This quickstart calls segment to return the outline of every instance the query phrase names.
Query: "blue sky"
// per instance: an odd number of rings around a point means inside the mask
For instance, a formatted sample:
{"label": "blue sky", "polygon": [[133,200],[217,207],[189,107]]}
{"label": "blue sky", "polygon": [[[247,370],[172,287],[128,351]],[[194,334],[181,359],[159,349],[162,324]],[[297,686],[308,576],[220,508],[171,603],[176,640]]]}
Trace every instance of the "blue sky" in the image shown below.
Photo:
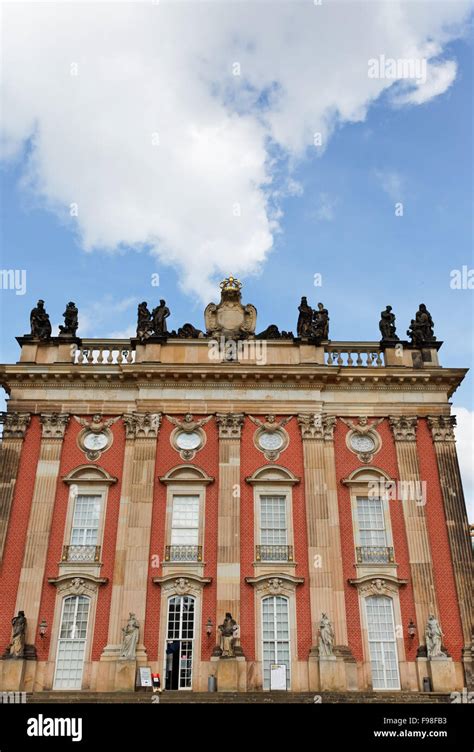
{"label": "blue sky", "polygon": [[[443,45],[442,58],[457,61],[456,80],[442,93],[421,104],[393,105],[390,88],[373,97],[359,123],[340,117],[321,155],[315,147],[289,148],[290,136],[280,139],[288,147],[268,152],[265,170],[279,199],[279,229],[273,232],[273,247],[256,273],[243,269],[244,300],[257,305],[259,330],[272,323],[295,331],[299,298],[306,294],[313,305],[322,300],[330,312],[330,337],[335,340],[377,340],[380,311],[390,303],[397,317],[398,334],[402,337],[420,302],[426,302],[435,322],[435,333],[444,343],[439,356],[443,366],[472,367],[473,290],[451,290],[450,272],[465,266],[472,270],[472,201],[473,197],[472,122],[472,39],[466,34]],[[67,216],[68,198],[61,203],[60,190],[48,190],[48,164],[34,170],[42,178],[25,187],[25,172],[31,176],[31,158],[38,146],[38,131],[25,129],[26,138],[18,137],[19,147],[7,156],[1,176],[2,227],[1,236],[2,269],[27,269],[27,293],[22,297],[7,289],[0,292],[2,323],[1,361],[16,361],[19,351],[14,336],[28,332],[29,311],[39,297],[44,298],[53,324],[58,324],[68,299],[78,304],[83,336],[121,336],[134,329],[137,305],[143,299],[154,305],[164,296],[171,310],[170,329],[189,321],[202,328],[205,295],[214,287],[214,300],[218,299],[217,281],[221,276],[211,264],[204,294],[199,288],[198,271],[190,271],[191,281],[184,279],[182,259],[167,265],[147,242],[127,243],[126,233],[113,230],[120,243],[107,240],[108,250],[84,250],[86,235],[98,237],[87,223],[81,225]],[[463,409],[463,469],[467,489],[472,493],[472,475],[466,455],[472,433],[473,375],[469,374],[454,398],[454,405]],[[227,273],[239,273],[239,247],[226,256]],[[96,189],[92,178],[87,185],[87,195],[98,201],[105,199]],[[87,63],[87,53],[75,50],[73,58]],[[313,280],[316,273],[322,274],[323,287],[314,288]],[[394,203],[403,202],[403,217],[395,216]],[[151,276],[159,272],[160,288],[151,287]],[[99,150],[107,148],[98,136],[93,144]],[[206,266],[206,254],[197,250],[198,261]],[[43,152],[42,159],[54,153],[54,144]],[[127,182],[127,156],[125,152],[123,180]],[[195,193],[195,207],[207,198]],[[179,191],[179,184],[173,183],[169,191]],[[173,244],[166,241],[166,254]]]}

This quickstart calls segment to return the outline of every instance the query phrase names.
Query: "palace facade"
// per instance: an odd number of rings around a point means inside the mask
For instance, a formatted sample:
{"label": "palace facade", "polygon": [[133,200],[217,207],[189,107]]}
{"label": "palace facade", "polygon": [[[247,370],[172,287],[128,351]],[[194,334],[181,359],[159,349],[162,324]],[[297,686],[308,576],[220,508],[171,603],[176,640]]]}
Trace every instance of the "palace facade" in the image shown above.
{"label": "palace facade", "polygon": [[136,340],[89,340],[77,338],[77,310],[68,305],[62,335],[52,338],[42,305],[32,311],[32,334],[19,338],[19,362],[0,367],[1,382],[8,395],[1,448],[0,525],[0,689],[121,691],[134,688],[138,667],[149,667],[170,690],[206,690],[209,676],[216,675],[218,689],[257,690],[285,686],[289,690],[412,690],[452,691],[471,682],[472,646],[470,594],[472,554],[449,400],[467,371],[439,365],[439,343],[426,327],[426,311],[412,323],[412,342],[398,340],[389,309],[381,320],[382,342],[335,342],[328,339],[328,315],[322,304],[316,312],[302,300],[296,337],[273,326],[256,335],[256,308],[241,303],[240,284],[231,278],[223,282],[221,303],[206,307],[204,332],[189,325],[168,333],[165,301],[152,312],[142,303]]}

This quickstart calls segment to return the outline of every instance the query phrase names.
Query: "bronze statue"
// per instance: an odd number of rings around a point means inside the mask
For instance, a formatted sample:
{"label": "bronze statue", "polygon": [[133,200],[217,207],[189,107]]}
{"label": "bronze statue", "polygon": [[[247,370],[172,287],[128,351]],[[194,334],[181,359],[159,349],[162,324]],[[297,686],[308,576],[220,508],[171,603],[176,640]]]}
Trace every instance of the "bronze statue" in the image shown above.
{"label": "bronze statue", "polygon": [[313,317],[312,336],[320,341],[328,339],[329,331],[329,315],[327,310],[322,303],[318,303],[318,310],[313,312]]}
{"label": "bronze statue", "polygon": [[12,640],[9,649],[9,655],[16,658],[22,658],[24,654],[27,621],[23,611],[19,611],[17,616],[12,618]]}
{"label": "bronze statue", "polygon": [[37,307],[33,308],[30,314],[31,337],[38,339],[45,340],[50,339],[52,330],[49,316],[44,307],[44,301],[40,299],[37,303]]}
{"label": "bronze statue", "polygon": [[414,319],[412,319],[410,327],[407,331],[407,335],[411,338],[413,345],[423,346],[435,342],[436,338],[434,335],[434,323],[430,313],[427,309],[425,304],[421,303]]}
{"label": "bronze statue", "polygon": [[310,337],[312,328],[313,316],[314,312],[307,302],[307,297],[303,296],[299,307],[298,308],[299,313],[297,325],[297,337]]}
{"label": "bronze statue", "polygon": [[234,651],[235,641],[235,634],[238,628],[237,622],[232,617],[230,612],[226,612],[224,621],[218,628],[221,634],[221,657],[234,657],[235,653]]}
{"label": "bronze statue", "polygon": [[137,317],[137,338],[142,342],[152,336],[153,330],[153,326],[152,315],[149,310],[146,302],[143,302],[138,305]]}
{"label": "bronze statue", "polygon": [[78,309],[74,302],[70,301],[67,305],[64,314],[63,312],[64,321],[64,325],[59,325],[60,335],[67,335],[75,337],[77,332],[78,326]]}
{"label": "bronze statue", "polygon": [[153,327],[155,335],[159,336],[167,334],[167,327],[166,320],[170,315],[170,311],[166,304],[165,300],[161,299],[160,301],[160,305],[154,309],[152,313],[153,321]]}
{"label": "bronze statue", "polygon": [[381,312],[381,319],[379,323],[379,327],[382,337],[382,341],[388,341],[399,340],[399,338],[396,334],[396,329],[395,322],[396,318],[392,311],[392,306],[387,305],[385,310]]}

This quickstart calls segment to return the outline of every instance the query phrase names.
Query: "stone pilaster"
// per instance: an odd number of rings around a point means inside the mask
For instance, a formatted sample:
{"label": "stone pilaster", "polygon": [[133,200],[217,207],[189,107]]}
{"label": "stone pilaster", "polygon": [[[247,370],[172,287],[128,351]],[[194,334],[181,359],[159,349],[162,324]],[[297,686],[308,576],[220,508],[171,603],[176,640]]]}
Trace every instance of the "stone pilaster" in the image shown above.
{"label": "stone pilaster", "polygon": [[302,437],[305,475],[305,489],[308,547],[312,637],[312,643],[315,648],[318,644],[318,631],[322,612],[328,614],[334,626],[336,645],[347,645],[347,632],[338,504],[333,436],[336,418],[332,416],[323,416],[319,414],[297,415]]}
{"label": "stone pilaster", "polygon": [[216,417],[219,433],[219,484],[218,507],[218,541],[217,564],[217,621],[220,625],[226,612],[230,612],[235,620],[240,624],[240,495],[234,494],[240,483],[240,446],[241,432],[244,421],[244,414],[225,414],[217,413]]}
{"label": "stone pilaster", "polygon": [[[426,517],[425,505],[420,503],[417,499],[403,498],[402,503],[409,556],[409,560],[419,639],[424,641],[424,632],[429,613],[438,614],[437,601],[434,580],[432,559]],[[397,416],[388,418],[395,441],[399,476],[400,480],[406,482],[421,482],[417,454],[416,434],[417,424],[417,416]]]}
{"label": "stone pilaster", "polygon": [[471,662],[472,627],[472,553],[469,527],[457,455],[455,443],[454,428],[456,424],[456,416],[429,416],[428,422],[431,432],[435,450],[446,518],[448,536],[451,552],[463,633],[465,657]]}
{"label": "stone pilaster", "polygon": [[42,413],[40,417],[42,436],[28,527],[24,554],[17,595],[15,611],[24,610],[27,621],[26,643],[34,644],[37,631],[39,609],[53,512],[60,466],[60,461],[65,431],[69,421],[69,415],[62,413]]}
{"label": "stone pilaster", "polygon": [[24,438],[32,416],[28,413],[0,413],[0,421],[3,425],[3,435],[0,450],[0,564],[3,558],[3,554],[17,477],[21,452]]}
{"label": "stone pilaster", "polygon": [[126,434],[118,528],[117,533],[108,638],[108,644],[102,655],[111,658],[117,658],[122,641],[122,628],[126,622],[129,612],[134,613],[140,625],[139,652],[144,653],[143,635],[150,554],[150,540],[157,437],[161,422],[161,414],[133,413],[123,415]]}

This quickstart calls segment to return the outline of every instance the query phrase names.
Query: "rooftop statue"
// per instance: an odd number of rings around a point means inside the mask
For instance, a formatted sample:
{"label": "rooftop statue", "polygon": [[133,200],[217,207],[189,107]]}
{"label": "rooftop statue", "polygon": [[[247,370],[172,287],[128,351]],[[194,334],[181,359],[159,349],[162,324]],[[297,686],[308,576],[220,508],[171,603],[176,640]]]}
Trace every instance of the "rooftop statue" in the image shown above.
{"label": "rooftop statue", "polygon": [[379,327],[382,337],[381,341],[385,342],[390,341],[397,341],[400,339],[396,334],[396,329],[395,322],[396,318],[392,311],[392,306],[387,305],[385,310],[381,312],[381,319],[379,323]]}
{"label": "rooftop statue", "polygon": [[436,341],[436,337],[434,335],[434,323],[430,313],[427,309],[425,304],[421,303],[414,319],[412,319],[410,327],[407,331],[407,335],[411,338],[412,344],[420,346],[432,344]]}
{"label": "rooftop statue", "polygon": [[49,316],[44,307],[44,301],[40,299],[37,303],[37,307],[33,308],[30,314],[31,336],[36,339],[45,340],[50,339],[52,330]]}
{"label": "rooftop statue", "polygon": [[211,303],[206,307],[204,314],[207,335],[211,337],[218,337],[223,336],[230,339],[240,339],[253,337],[255,333],[257,310],[252,304],[242,305],[241,300],[242,283],[231,275],[220,283],[221,291],[221,300],[219,304]]}
{"label": "rooftop statue", "polygon": [[75,337],[77,333],[78,325],[78,309],[74,302],[70,301],[67,305],[65,310],[63,314],[64,320],[64,325],[59,325],[60,336],[70,336]]}
{"label": "rooftop statue", "polygon": [[298,306],[299,313],[297,325],[297,336],[304,339],[310,339],[319,343],[328,340],[329,336],[329,315],[328,311],[321,302],[318,305],[317,309],[313,309],[307,302],[307,298],[303,295],[299,308]]}

